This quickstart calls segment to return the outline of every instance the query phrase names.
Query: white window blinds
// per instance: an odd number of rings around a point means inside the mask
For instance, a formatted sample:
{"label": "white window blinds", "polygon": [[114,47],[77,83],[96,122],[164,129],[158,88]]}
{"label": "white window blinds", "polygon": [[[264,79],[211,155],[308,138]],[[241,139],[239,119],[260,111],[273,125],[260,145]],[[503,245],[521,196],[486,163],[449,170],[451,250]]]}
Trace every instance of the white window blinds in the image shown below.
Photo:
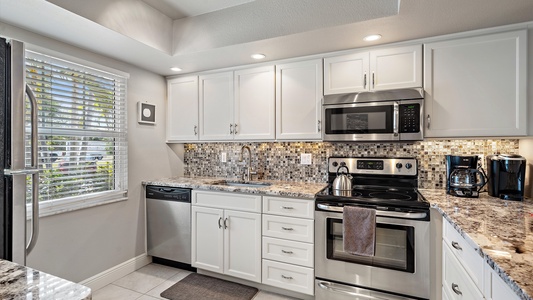
{"label": "white window blinds", "polygon": [[[126,104],[126,78],[116,75],[27,50],[26,55],[26,81],[33,91],[38,101],[38,137],[40,180],[39,184],[40,190],[39,197],[40,203],[63,200],[74,201],[92,198],[103,198],[124,197],[127,190],[127,127]],[[30,107],[28,102],[26,116],[26,151],[29,165],[30,138]]]}

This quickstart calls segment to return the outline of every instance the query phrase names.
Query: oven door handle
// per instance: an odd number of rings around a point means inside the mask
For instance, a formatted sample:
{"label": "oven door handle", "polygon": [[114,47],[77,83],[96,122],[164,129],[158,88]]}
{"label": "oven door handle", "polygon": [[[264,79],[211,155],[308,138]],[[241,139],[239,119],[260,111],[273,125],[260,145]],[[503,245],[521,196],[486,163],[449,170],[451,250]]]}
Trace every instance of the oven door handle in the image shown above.
{"label": "oven door handle", "polygon": [[[427,217],[427,213],[423,212],[406,212],[386,211],[376,210],[376,216],[385,217],[396,217],[406,219],[423,219]],[[336,212],[343,212],[343,207],[324,205],[326,204],[317,204],[317,207],[325,211]]]}

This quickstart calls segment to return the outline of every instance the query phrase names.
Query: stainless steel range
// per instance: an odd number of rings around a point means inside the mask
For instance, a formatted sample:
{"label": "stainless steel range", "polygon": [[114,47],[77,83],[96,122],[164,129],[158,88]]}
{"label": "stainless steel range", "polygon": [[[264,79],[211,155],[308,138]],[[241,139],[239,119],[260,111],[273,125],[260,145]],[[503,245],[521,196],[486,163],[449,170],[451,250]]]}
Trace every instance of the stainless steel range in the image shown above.
{"label": "stainless steel range", "polygon": [[[328,161],[328,170],[330,187],[317,195],[315,210],[315,294],[317,299],[430,299],[430,219],[429,204],[418,191],[417,162],[415,158],[352,158],[330,157]],[[357,206],[376,210],[374,256],[361,256],[348,253],[343,247],[343,210],[345,206]],[[348,191],[334,189],[332,184],[338,173],[347,169],[352,178],[353,188]]]}

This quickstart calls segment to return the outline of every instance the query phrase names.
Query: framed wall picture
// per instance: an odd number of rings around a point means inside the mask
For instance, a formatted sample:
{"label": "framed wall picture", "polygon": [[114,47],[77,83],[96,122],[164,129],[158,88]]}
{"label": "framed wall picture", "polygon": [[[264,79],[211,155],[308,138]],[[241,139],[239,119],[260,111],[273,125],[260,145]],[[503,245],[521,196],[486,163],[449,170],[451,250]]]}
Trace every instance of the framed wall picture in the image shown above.
{"label": "framed wall picture", "polygon": [[152,125],[156,124],[155,114],[155,110],[156,108],[155,104],[151,104],[146,102],[138,102],[138,123],[143,124],[152,124]]}

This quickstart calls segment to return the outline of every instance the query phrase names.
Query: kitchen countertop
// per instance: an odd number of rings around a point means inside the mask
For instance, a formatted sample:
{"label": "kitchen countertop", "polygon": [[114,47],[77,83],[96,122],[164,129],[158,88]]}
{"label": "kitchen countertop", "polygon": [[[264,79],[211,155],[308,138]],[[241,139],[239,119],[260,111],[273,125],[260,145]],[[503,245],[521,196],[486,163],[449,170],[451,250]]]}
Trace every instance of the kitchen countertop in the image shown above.
{"label": "kitchen countertop", "polygon": [[439,210],[446,220],[450,222],[466,240],[478,246],[478,253],[522,299],[532,299],[533,293],[533,199],[527,199],[523,201],[508,201],[489,196],[485,193],[481,194],[479,198],[462,198],[446,195],[445,190],[420,190],[433,207]]}
{"label": "kitchen countertop", "polygon": [[166,178],[154,180],[148,180],[141,182],[145,185],[155,185],[186,188],[230,192],[283,196],[289,197],[302,198],[314,200],[316,194],[326,187],[328,184],[322,183],[289,182],[283,181],[264,180],[258,181],[251,181],[251,183],[257,182],[270,184],[272,185],[261,187],[255,187],[229,186],[218,184],[216,182],[229,181],[239,182],[241,180],[227,178],[205,177],[173,177],[169,178]]}
{"label": "kitchen countertop", "polygon": [[82,285],[74,283],[58,277],[30,268],[5,260],[0,260],[0,299],[11,299],[15,300],[20,299],[61,300],[88,300],[92,299],[91,289]]}

